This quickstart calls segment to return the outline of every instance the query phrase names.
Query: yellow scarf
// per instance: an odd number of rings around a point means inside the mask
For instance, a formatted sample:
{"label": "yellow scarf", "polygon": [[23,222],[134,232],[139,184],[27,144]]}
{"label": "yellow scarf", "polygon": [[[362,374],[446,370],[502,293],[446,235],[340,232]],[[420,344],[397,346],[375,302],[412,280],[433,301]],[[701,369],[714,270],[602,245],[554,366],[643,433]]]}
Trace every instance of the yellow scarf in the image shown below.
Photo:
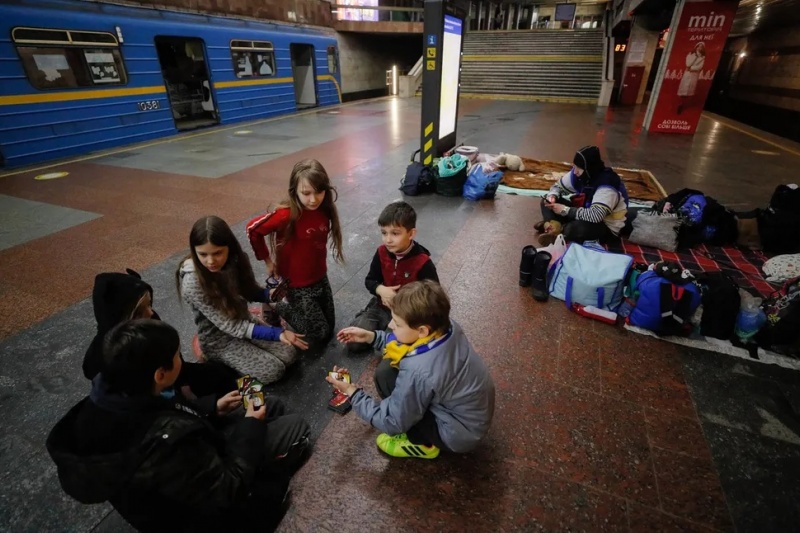
{"label": "yellow scarf", "polygon": [[435,332],[425,337],[419,339],[412,344],[404,344],[399,342],[393,332],[388,336],[384,351],[383,359],[390,359],[392,367],[398,368],[400,360],[407,355],[426,352],[433,348],[450,335],[450,331],[445,333],[439,332]]}

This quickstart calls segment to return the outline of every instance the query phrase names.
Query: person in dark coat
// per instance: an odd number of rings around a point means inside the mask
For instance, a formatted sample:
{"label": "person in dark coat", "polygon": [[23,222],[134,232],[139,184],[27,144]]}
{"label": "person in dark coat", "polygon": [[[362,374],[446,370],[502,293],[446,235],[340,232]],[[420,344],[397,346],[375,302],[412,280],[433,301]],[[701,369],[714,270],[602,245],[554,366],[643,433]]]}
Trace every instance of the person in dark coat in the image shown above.
{"label": "person in dark coat", "polygon": [[[125,273],[117,272],[107,272],[98,274],[95,278],[92,299],[94,313],[97,324],[97,332],[85,354],[82,366],[84,376],[91,381],[101,372],[103,363],[102,349],[104,337],[113,327],[126,320],[144,318],[161,319],[153,308],[153,289],[148,283],[144,282],[136,271],[127,268]],[[222,395],[236,388],[237,372],[217,362],[204,364],[183,364],[177,383],[178,388],[188,386],[190,394],[199,397],[214,393]]]}
{"label": "person in dark coat", "polygon": [[103,345],[103,371],[94,378],[90,395],[73,407],[52,429],[45,446],[58,468],[59,482],[68,495],[87,505],[109,501],[125,520],[141,531],[220,531],[263,530],[276,526],[285,509],[288,480],[307,455],[309,427],[300,416],[288,414],[279,400],[267,399],[265,405],[257,409],[250,402],[243,418],[230,414],[241,405],[241,395],[235,390],[218,399],[213,395],[191,402],[173,388],[182,367],[178,332],[167,324],[149,318],[124,322],[108,332]]}

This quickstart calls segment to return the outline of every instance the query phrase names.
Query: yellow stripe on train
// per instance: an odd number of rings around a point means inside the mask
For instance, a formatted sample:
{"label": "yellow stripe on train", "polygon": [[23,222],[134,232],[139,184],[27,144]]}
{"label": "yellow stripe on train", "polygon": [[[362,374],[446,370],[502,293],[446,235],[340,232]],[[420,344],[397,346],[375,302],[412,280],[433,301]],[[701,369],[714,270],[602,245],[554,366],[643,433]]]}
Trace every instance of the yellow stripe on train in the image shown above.
{"label": "yellow stripe on train", "polygon": [[126,96],[131,96],[161,94],[167,92],[164,86],[152,86],[150,87],[108,89],[43,93],[23,95],[0,96],[0,106],[7,105],[33,104],[40,103],[69,101]]}
{"label": "yellow stripe on train", "polygon": [[[129,96],[152,95],[160,95],[166,93],[165,87],[160,86],[90,90],[42,93],[21,95],[0,96],[0,106],[46,103]],[[227,81],[214,83],[216,89],[286,83],[292,83],[294,78],[288,77],[281,78],[268,78]],[[341,103],[341,89],[335,77],[331,75],[317,75],[317,81],[331,81],[335,86]]]}

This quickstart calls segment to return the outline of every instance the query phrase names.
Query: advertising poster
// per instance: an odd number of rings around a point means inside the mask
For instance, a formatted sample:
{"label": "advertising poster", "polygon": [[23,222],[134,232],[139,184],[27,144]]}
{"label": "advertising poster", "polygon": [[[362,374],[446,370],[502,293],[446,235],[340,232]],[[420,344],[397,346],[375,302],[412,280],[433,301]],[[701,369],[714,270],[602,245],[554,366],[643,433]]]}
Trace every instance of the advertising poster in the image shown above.
{"label": "advertising poster", "polygon": [[649,132],[694,134],[727,39],[738,5],[738,0],[694,1],[688,0],[683,7],[677,27],[671,30],[673,40],[654,110],[648,128]]}
{"label": "advertising poster", "polygon": [[459,76],[462,30],[462,20],[449,15],[444,15],[444,30],[443,34],[441,67],[440,116],[438,134],[440,140],[455,131],[459,86]]}

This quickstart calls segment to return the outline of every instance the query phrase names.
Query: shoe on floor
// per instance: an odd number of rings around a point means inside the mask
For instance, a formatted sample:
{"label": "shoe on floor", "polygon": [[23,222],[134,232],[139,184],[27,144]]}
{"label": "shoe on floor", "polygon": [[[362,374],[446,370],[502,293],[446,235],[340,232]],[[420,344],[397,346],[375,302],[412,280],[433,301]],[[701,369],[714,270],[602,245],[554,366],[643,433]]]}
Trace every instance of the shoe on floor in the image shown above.
{"label": "shoe on floor", "polygon": [[383,433],[377,436],[376,443],[379,449],[388,455],[399,458],[410,458],[433,459],[439,456],[440,450],[437,446],[425,446],[411,443],[408,439],[405,433],[393,436]]}
{"label": "shoe on floor", "polygon": [[539,233],[543,233],[544,229],[545,221],[540,221],[533,225],[535,231]]}

